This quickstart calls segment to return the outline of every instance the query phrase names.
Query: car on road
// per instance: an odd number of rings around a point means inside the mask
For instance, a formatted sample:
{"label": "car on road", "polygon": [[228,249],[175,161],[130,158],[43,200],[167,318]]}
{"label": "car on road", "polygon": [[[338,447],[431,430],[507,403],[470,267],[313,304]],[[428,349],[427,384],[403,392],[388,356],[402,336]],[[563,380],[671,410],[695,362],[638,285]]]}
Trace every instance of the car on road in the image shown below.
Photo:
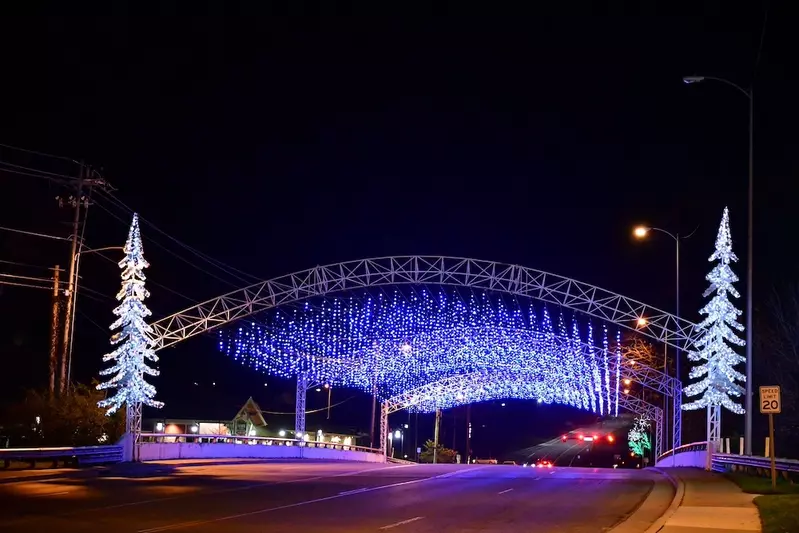
{"label": "car on road", "polygon": [[516,466],[517,464],[516,462],[511,460],[506,460],[508,461],[503,461],[502,465],[511,465]]}
{"label": "car on road", "polygon": [[539,459],[536,463],[536,467],[539,468],[551,468],[553,467],[553,463],[551,461],[543,459]]}
{"label": "car on road", "polygon": [[561,441],[566,442],[569,440],[575,440],[590,443],[600,443],[605,442],[613,444],[615,441],[615,436],[611,433],[603,434],[599,432],[573,432],[561,435]]}

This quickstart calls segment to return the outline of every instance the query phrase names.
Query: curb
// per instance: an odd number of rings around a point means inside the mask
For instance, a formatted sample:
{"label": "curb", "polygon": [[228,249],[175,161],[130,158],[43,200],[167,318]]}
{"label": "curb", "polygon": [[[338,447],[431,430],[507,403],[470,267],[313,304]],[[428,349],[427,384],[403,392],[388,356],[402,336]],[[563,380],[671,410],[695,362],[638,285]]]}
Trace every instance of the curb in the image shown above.
{"label": "curb", "polygon": [[667,522],[681,505],[685,494],[685,483],[678,477],[673,476],[665,470],[656,467],[652,467],[651,469],[658,472],[669,480],[675,488],[675,495],[670,505],[660,518],[648,528],[644,533],[656,533],[664,527],[666,522]]}
{"label": "curb", "polygon": [[653,519],[647,515],[646,505],[653,497],[657,488],[658,481],[655,481],[656,484],[634,510],[605,533],[656,533],[662,529],[668,519],[674,514],[681,504],[683,500],[685,489],[684,483],[680,479],[673,476],[662,469],[652,467],[647,469],[654,471],[663,476],[674,487],[674,495],[667,509],[648,526],[645,524]]}

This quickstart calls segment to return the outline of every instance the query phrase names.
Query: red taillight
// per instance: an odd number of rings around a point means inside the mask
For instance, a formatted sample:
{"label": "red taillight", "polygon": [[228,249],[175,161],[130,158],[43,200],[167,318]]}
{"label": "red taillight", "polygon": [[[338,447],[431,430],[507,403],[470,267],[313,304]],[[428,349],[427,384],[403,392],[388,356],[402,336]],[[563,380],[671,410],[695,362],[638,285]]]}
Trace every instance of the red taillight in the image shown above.
{"label": "red taillight", "polygon": [[547,464],[547,468],[552,468],[553,465],[550,463],[551,464]]}
{"label": "red taillight", "polygon": [[583,440],[584,438],[584,437],[581,433],[578,437],[579,440]]}
{"label": "red taillight", "polygon": [[613,441],[614,443],[615,439],[613,435],[608,435],[607,438],[608,441],[612,443]]}
{"label": "red taillight", "polygon": [[598,440],[599,439],[598,435],[594,435],[593,438],[594,440]]}
{"label": "red taillight", "polygon": [[567,439],[567,436],[565,435],[564,434],[561,438],[561,439],[564,443]]}

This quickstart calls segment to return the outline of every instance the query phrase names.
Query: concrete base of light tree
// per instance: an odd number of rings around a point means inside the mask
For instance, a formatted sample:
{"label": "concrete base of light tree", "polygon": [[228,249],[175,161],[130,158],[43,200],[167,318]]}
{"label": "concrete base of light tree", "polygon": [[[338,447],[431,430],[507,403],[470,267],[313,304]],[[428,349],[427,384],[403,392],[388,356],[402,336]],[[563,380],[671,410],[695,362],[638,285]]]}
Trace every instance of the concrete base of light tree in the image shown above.
{"label": "concrete base of light tree", "polygon": [[276,446],[239,444],[231,443],[185,443],[181,442],[173,443],[145,442],[140,444],[139,461],[146,461],[181,459],[243,458],[335,460],[362,462],[385,462],[385,455],[363,451],[321,448],[301,446]]}
{"label": "concrete base of light tree", "polygon": [[122,462],[132,462],[134,459],[134,441],[133,437],[130,433],[126,433],[115,443],[119,446],[122,446],[123,453],[122,454]]}

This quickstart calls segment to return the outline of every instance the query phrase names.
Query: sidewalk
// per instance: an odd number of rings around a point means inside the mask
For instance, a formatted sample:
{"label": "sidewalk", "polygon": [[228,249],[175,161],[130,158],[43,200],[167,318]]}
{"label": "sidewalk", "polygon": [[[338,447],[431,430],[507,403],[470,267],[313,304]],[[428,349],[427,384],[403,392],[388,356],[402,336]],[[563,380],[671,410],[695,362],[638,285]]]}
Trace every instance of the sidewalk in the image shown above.
{"label": "sidewalk", "polygon": [[682,503],[673,515],[667,519],[664,526],[658,533],[730,533],[761,532],[761,524],[758,511],[752,500],[756,495],[743,493],[739,487],[719,474],[710,473],[703,470],[688,468],[668,468],[668,473],[685,483],[685,492]]}

